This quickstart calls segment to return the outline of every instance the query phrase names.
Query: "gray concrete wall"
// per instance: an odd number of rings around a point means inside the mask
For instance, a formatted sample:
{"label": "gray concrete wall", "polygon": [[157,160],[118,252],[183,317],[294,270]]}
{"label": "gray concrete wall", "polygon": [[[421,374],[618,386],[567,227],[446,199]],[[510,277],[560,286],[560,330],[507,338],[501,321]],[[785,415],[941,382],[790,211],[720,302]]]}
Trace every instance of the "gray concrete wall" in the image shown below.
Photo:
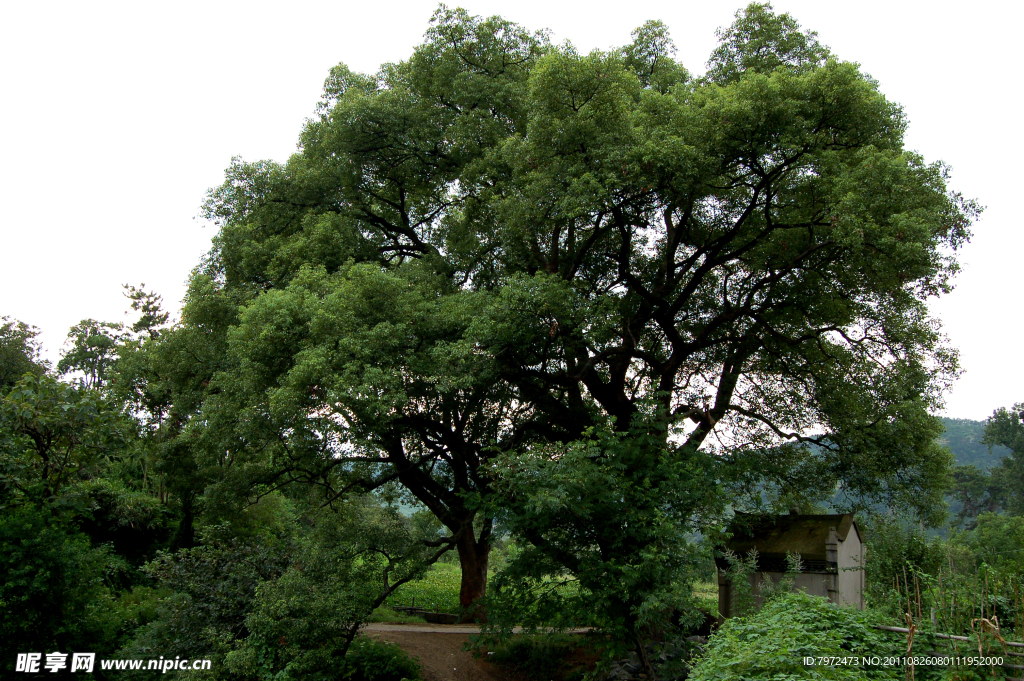
{"label": "gray concrete wall", "polygon": [[840,543],[838,549],[838,584],[840,599],[840,604],[853,606],[863,610],[864,573],[862,559],[863,547],[856,532],[851,529],[846,540]]}
{"label": "gray concrete wall", "polygon": [[[828,582],[832,575],[823,573],[802,573],[793,576],[793,582],[794,590],[803,591],[810,595],[828,598]],[[719,614],[725,617],[730,617],[734,615],[732,611],[734,602],[733,586],[719,575]],[[760,584],[764,575],[768,578],[777,586],[786,573],[778,572],[756,572],[750,576],[750,584],[753,591],[755,607],[760,607],[763,603],[763,598],[760,594]]]}

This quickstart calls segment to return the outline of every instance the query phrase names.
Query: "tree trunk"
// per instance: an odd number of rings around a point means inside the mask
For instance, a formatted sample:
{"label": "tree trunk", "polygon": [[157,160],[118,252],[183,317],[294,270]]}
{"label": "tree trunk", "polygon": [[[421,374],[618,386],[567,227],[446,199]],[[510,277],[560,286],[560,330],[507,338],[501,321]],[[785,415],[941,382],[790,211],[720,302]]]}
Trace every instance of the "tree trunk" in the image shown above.
{"label": "tree trunk", "polygon": [[478,602],[485,594],[486,589],[489,552],[491,548],[488,533],[481,533],[485,536],[478,542],[470,524],[459,536],[456,544],[461,566],[460,606],[463,612],[462,622],[486,622],[486,608]]}
{"label": "tree trunk", "polygon": [[657,676],[652,663],[648,654],[644,639],[637,630],[635,623],[633,626],[634,634],[634,643],[642,670],[647,679],[651,681],[658,681]]}

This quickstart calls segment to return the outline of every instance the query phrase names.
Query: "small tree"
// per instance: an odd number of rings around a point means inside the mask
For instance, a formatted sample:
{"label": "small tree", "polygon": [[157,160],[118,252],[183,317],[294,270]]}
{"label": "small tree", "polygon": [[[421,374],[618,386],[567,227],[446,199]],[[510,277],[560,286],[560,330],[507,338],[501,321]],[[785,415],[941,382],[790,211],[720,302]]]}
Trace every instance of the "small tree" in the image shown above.
{"label": "small tree", "polygon": [[1024,515],[1024,403],[1016,403],[1012,409],[1001,408],[995,411],[986,424],[983,442],[990,447],[999,445],[1006,447],[1010,450],[1010,454],[1002,459],[999,465],[990,470],[991,480],[997,483],[1000,496],[1008,511],[1016,515]]}
{"label": "small tree", "polygon": [[7,505],[27,503],[53,505],[71,503],[63,494],[67,486],[97,475],[120,450],[131,430],[96,392],[83,387],[70,386],[46,375],[26,374],[0,401],[0,459],[3,465],[0,481],[0,503]]}
{"label": "small tree", "polygon": [[48,365],[40,359],[40,345],[38,339],[38,328],[5,316],[0,318],[0,395],[11,387],[26,373],[42,374]]}
{"label": "small tree", "polygon": [[68,336],[69,349],[64,353],[57,366],[57,371],[62,375],[75,374],[86,388],[95,389],[103,387],[108,382],[108,373],[116,362],[118,347],[127,340],[123,325],[119,323],[101,322],[91,319],[85,319],[70,329]]}
{"label": "small tree", "polygon": [[[278,579],[261,584],[246,623],[249,634],[240,650],[228,655],[228,665],[234,670],[267,678],[276,675],[286,678],[349,678],[353,670],[348,657],[359,629],[398,587],[417,577],[444,551],[428,547],[431,537],[423,535],[415,523],[392,508],[382,508],[363,499],[350,499],[335,512],[320,513],[299,544],[299,550],[287,570]],[[410,663],[405,671],[411,678],[416,666]],[[380,678],[392,678],[379,669]]]}
{"label": "small tree", "polygon": [[630,431],[617,431],[613,428],[590,431],[587,438],[565,446],[536,447],[525,453],[499,458],[494,465],[502,468],[499,485],[510,530],[530,541],[495,580],[492,634],[510,634],[513,625],[543,626],[555,623],[563,627],[592,626],[611,634],[609,654],[620,652],[623,645],[634,647],[647,674],[653,674],[646,646],[652,635],[673,627],[672,612],[693,614],[697,608],[692,594],[695,566],[707,556],[691,542],[691,535],[708,520],[704,515],[716,507],[718,498],[713,459],[696,452],[667,448],[658,424],[637,419]]}

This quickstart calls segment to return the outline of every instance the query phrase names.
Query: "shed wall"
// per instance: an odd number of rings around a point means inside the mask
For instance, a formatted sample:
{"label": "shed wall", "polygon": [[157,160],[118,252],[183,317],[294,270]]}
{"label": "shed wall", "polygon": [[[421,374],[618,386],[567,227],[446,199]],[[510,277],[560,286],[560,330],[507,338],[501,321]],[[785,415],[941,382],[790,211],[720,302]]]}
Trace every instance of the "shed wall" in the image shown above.
{"label": "shed wall", "polygon": [[840,543],[838,549],[838,584],[840,603],[844,605],[851,605],[863,610],[864,571],[862,562],[863,546],[856,532],[851,530],[846,540]]}

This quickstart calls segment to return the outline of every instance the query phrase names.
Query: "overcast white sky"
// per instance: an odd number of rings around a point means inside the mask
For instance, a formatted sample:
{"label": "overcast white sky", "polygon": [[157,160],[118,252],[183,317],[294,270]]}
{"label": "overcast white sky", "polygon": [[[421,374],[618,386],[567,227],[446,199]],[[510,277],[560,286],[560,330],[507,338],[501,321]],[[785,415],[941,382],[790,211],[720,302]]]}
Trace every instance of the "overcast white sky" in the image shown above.
{"label": "overcast white sky", "polygon": [[[122,321],[126,307],[120,286],[141,283],[162,294],[172,311],[178,309],[187,275],[207,249],[213,232],[195,217],[206,190],[219,183],[231,157],[284,160],[293,151],[303,120],[312,113],[328,69],[339,61],[365,73],[406,57],[420,40],[436,4],[430,1],[332,2],[7,2],[0,12],[0,312],[40,327],[48,356],[56,360],[69,327],[83,318]],[[908,147],[953,165],[953,187],[988,207],[962,255],[963,270],[954,293],[933,306],[953,344],[960,348],[964,374],[948,398],[946,415],[979,419],[1024,397],[1024,368],[1019,347],[1021,309],[1015,285],[1024,237],[1015,203],[1019,194],[1013,169],[1024,155],[1020,125],[1019,31],[1023,12],[1019,3],[778,0],[774,8],[791,13],[842,58],[855,61],[880,82],[884,94],[903,105],[910,119]],[[715,28],[728,24],[743,0],[590,2],[551,0],[467,0],[459,4],[475,14],[500,14],[532,29],[550,28],[556,41],[568,39],[584,51],[629,43],[631,30],[652,18],[667,23],[679,48],[678,59],[699,74],[715,44]]]}

